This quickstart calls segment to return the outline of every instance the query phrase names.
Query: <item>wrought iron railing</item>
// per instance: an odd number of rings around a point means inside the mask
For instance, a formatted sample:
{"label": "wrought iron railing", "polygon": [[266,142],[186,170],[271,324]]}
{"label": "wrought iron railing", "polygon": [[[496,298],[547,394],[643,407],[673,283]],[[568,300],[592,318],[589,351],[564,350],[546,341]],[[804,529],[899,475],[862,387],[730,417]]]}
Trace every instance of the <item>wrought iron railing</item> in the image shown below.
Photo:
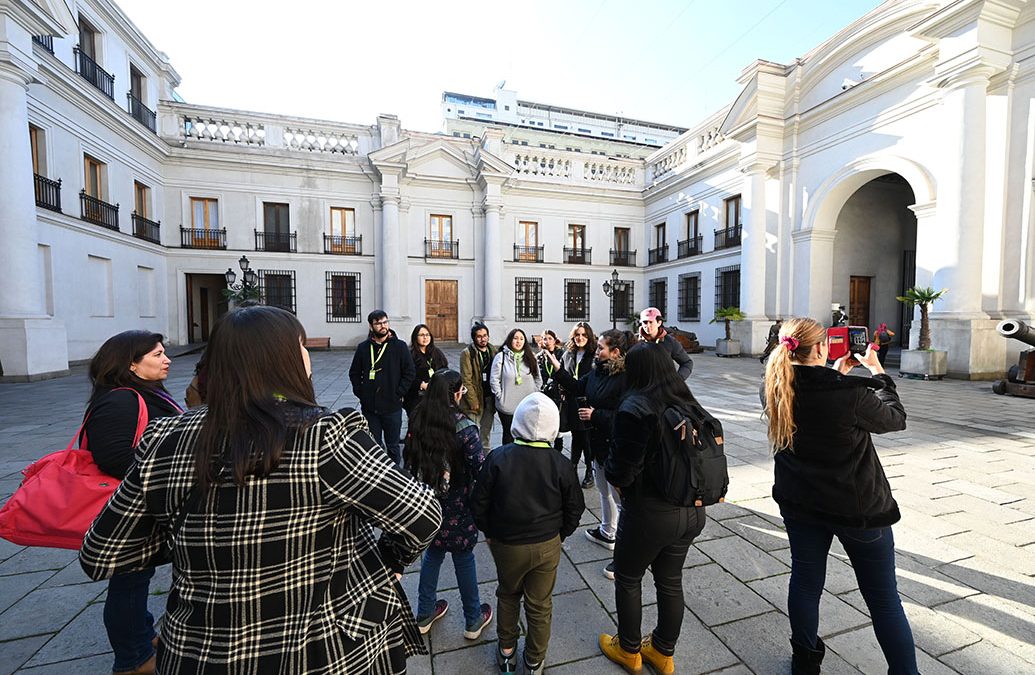
{"label": "wrought iron railing", "polygon": [[296,252],[296,240],[297,234],[293,232],[289,233],[283,232],[266,232],[257,230],[255,233],[255,251],[280,252]]}
{"label": "wrought iron railing", "polygon": [[324,253],[328,254],[345,255],[362,255],[362,235],[352,237],[324,234]]}
{"label": "wrought iron railing", "polygon": [[61,180],[52,180],[38,174],[34,174],[34,178],[35,198],[37,206],[61,213]]}
{"label": "wrought iron railing", "polygon": [[592,260],[592,248],[582,248],[564,247],[564,259],[567,264],[591,264]]}
{"label": "wrought iron railing", "polygon": [[226,249],[226,229],[188,228],[181,227],[181,248],[204,249]]}
{"label": "wrought iron railing", "polygon": [[741,236],[742,232],[740,224],[733,227],[721,229],[714,232],[715,238],[714,249],[716,250],[728,248],[741,245]]}
{"label": "wrought iron railing", "polygon": [[444,258],[459,259],[459,240],[447,240],[425,239],[425,258]]}
{"label": "wrought iron railing", "polygon": [[115,231],[119,230],[118,216],[119,204],[113,205],[87,194],[85,189],[80,191],[81,219]]}
{"label": "wrought iron railing", "polygon": [[138,214],[134,211],[131,215],[133,236],[156,244],[160,244],[160,222],[151,220]]}
{"label": "wrought iron railing", "polygon": [[54,54],[53,36],[49,35],[33,35],[32,38],[33,42],[37,43],[51,53]]}
{"label": "wrought iron railing", "polygon": [[669,248],[667,244],[664,244],[660,246],[649,250],[649,265],[652,265],[669,261],[668,260],[668,252]]}
{"label": "wrought iron railing", "polygon": [[679,241],[677,254],[680,259],[694,256],[701,253],[702,245],[702,235],[697,235],[686,240]]}
{"label": "wrought iron railing", "polygon": [[610,249],[610,265],[615,266],[620,266],[635,267],[636,251],[620,250]]}
{"label": "wrought iron railing", "polygon": [[76,65],[76,71],[85,79],[109,98],[114,100],[114,76],[106,71],[89,56],[83,52],[77,45],[74,49],[74,53]]}
{"label": "wrought iron railing", "polygon": [[132,117],[147,128],[152,132],[156,133],[156,113],[144,105],[142,101],[131,93],[127,93],[128,107],[128,111]]}
{"label": "wrought iron railing", "polygon": [[542,263],[544,260],[544,246],[532,246],[514,245],[514,261],[519,262],[535,262]]}

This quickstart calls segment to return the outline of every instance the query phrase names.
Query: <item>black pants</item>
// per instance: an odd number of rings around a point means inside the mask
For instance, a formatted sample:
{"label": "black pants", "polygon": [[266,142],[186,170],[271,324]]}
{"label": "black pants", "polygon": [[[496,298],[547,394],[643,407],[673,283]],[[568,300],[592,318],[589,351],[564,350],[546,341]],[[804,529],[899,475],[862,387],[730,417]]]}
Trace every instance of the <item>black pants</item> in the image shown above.
{"label": "black pants", "polygon": [[513,437],[511,431],[511,426],[513,419],[513,415],[504,413],[497,408],[497,415],[502,426],[502,444],[505,445],[513,442]]}
{"label": "black pants", "polygon": [[614,554],[615,588],[620,644],[628,652],[638,652],[640,648],[642,611],[641,596],[642,579],[647,568],[651,567],[657,591],[658,621],[651,640],[659,652],[668,655],[673,653],[680,633],[684,610],[682,582],[682,570],[691,542],[705,527],[705,508],[679,507],[657,500],[639,499],[634,501],[623,500],[618,526]]}
{"label": "black pants", "polygon": [[590,432],[586,430],[571,430],[571,460],[577,471],[580,458],[584,457],[587,476],[592,470],[592,456],[589,446],[589,442]]}

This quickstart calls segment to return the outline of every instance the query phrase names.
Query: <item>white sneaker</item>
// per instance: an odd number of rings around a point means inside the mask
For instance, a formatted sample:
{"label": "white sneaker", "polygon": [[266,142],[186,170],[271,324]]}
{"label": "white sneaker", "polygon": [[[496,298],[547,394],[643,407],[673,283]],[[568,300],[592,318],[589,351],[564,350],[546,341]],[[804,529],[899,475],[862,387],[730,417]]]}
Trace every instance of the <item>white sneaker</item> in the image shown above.
{"label": "white sneaker", "polygon": [[587,539],[602,546],[607,549],[613,551],[615,546],[615,539],[605,536],[601,531],[599,526],[585,531]]}

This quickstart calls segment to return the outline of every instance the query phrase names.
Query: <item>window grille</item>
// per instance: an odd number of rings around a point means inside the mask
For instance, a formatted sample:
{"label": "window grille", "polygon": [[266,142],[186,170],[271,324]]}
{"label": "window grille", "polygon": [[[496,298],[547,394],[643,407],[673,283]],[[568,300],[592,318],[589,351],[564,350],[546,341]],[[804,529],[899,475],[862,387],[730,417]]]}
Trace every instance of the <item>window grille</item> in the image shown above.
{"label": "window grille", "polygon": [[565,279],[565,291],[564,318],[565,322],[582,321],[588,321],[590,317],[590,296],[588,279]]}
{"label": "window grille", "polygon": [[281,308],[293,313],[296,313],[295,301],[296,297],[295,284],[295,270],[258,270],[259,290],[263,304]]}
{"label": "window grille", "polygon": [[361,306],[360,285],[360,274],[349,272],[337,272],[327,271],[326,276],[326,322],[331,323],[360,323]]}
{"label": "window grille", "polygon": [[542,320],[542,278],[524,278],[520,277],[515,279],[515,319],[520,320],[537,322]]}

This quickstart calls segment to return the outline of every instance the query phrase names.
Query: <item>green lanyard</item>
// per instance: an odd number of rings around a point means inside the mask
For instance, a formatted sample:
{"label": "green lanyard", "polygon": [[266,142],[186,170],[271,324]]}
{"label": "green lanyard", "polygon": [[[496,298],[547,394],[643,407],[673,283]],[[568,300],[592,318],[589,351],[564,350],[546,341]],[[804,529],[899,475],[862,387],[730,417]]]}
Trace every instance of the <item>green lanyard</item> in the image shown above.
{"label": "green lanyard", "polygon": [[516,385],[522,385],[521,371],[520,366],[522,361],[518,360],[516,353],[514,356],[515,360],[516,374],[515,381]]}
{"label": "green lanyard", "polygon": [[553,373],[554,369],[550,361],[548,356],[544,356],[544,369],[546,370],[548,378],[552,378]]}
{"label": "green lanyard", "polygon": [[376,358],[374,355],[373,343],[370,344],[370,357],[371,363],[369,375],[369,380],[374,380],[379,369],[375,368],[382,357],[387,346],[387,341],[382,344]]}
{"label": "green lanyard", "polygon": [[549,442],[543,441],[526,441],[519,439],[513,439],[515,444],[534,447],[553,449]]}
{"label": "green lanyard", "polygon": [[574,377],[577,381],[579,378],[579,369],[581,364],[581,360],[577,351],[574,356],[575,364],[575,368]]}

